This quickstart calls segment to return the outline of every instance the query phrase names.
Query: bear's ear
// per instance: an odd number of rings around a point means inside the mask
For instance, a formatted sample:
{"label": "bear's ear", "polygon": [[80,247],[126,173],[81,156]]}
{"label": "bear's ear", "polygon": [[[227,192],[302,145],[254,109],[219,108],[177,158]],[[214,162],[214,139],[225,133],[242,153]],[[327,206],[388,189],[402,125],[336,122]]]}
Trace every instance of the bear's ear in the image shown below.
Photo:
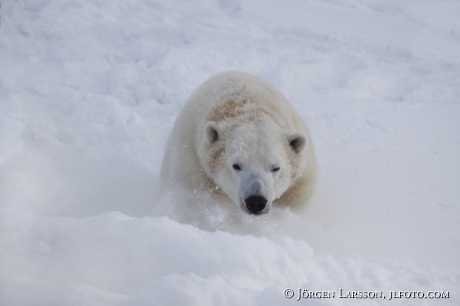
{"label": "bear's ear", "polygon": [[306,145],[307,141],[305,134],[301,133],[288,133],[287,136],[288,141],[290,146],[295,153],[298,153],[302,151]]}
{"label": "bear's ear", "polygon": [[204,127],[205,136],[209,143],[213,143],[219,139],[220,129],[214,121],[211,121],[207,123],[206,124]]}

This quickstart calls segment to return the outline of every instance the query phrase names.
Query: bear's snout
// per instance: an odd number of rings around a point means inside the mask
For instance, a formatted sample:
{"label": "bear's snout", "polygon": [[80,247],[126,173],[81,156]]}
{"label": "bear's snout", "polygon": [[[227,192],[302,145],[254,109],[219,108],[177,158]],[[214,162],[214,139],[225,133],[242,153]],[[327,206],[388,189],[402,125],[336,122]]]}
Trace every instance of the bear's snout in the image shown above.
{"label": "bear's snout", "polygon": [[265,197],[259,196],[250,196],[244,200],[246,208],[247,208],[250,213],[255,214],[260,214],[265,208],[267,204],[267,200]]}

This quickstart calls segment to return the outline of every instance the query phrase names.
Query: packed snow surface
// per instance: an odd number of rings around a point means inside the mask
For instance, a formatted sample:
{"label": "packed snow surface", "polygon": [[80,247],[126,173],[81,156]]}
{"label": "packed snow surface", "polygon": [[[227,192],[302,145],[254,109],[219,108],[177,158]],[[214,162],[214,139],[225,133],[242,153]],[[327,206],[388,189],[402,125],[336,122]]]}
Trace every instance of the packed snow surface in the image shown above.
{"label": "packed snow surface", "polygon": [[[460,305],[460,2],[455,0],[349,0],[247,0],[171,0],[13,0],[1,2],[0,53],[0,305],[298,305]],[[177,222],[171,207],[188,210],[180,204],[157,199],[158,177],[166,141],[180,109],[193,90],[213,74],[229,69],[243,70],[265,78],[283,92],[311,128],[322,176],[313,203],[300,214],[278,209],[260,217],[244,216],[237,225],[211,211],[207,216],[215,228]],[[449,299],[399,298],[390,300],[390,291],[449,291]],[[370,299],[339,298],[339,287],[346,291],[378,291],[387,297]],[[335,298],[297,300],[298,289],[336,292]],[[286,288],[294,289],[295,296],[289,300],[283,295]]]}

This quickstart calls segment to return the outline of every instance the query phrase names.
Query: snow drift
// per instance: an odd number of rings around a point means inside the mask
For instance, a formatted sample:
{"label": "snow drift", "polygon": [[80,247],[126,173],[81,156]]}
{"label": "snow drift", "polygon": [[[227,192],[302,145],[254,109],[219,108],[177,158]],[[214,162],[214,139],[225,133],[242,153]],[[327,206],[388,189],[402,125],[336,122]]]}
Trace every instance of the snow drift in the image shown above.
{"label": "snow drift", "polygon": [[[460,301],[460,204],[460,122],[460,27],[458,20],[460,5],[457,0],[404,2],[371,0],[292,1],[287,4],[276,1],[155,1],[25,0],[2,2],[0,37],[0,305],[261,305],[296,304],[295,298],[286,300],[283,293],[286,288],[325,291],[382,291],[387,299],[301,299],[313,305],[362,304],[457,305]],[[228,69],[241,69],[268,79],[289,99],[311,128],[321,169],[321,181],[313,204],[299,215],[277,209],[267,216],[243,219],[237,228],[216,216],[213,230],[177,222],[168,205],[181,209],[180,203],[163,203],[156,198],[157,181],[165,143],[179,110],[192,91],[212,74]],[[448,299],[389,299],[389,291],[450,291]]]}

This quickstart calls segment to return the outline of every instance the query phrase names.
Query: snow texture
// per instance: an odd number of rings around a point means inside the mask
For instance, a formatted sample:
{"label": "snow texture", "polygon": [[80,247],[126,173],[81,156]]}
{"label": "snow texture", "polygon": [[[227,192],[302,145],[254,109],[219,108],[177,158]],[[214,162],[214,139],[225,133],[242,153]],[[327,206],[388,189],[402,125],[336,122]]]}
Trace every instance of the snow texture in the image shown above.
{"label": "snow texture", "polygon": [[[347,0],[263,0],[200,0],[196,1],[124,0],[9,0],[1,2],[0,53],[0,305],[293,305],[305,303],[315,305],[460,305],[460,2],[455,0]],[[280,209],[259,217],[245,216],[237,227],[214,211],[208,217],[215,220],[215,230],[178,222],[169,206],[186,211],[186,207],[156,199],[159,171],[167,137],[181,108],[194,89],[213,74],[228,69],[238,69],[261,76],[275,85],[292,103],[311,128],[322,176],[313,202],[300,216]],[[303,299],[297,302],[282,295],[285,288],[328,291],[349,290],[383,291],[388,299]],[[450,291],[449,299],[389,299],[389,290]]]}

